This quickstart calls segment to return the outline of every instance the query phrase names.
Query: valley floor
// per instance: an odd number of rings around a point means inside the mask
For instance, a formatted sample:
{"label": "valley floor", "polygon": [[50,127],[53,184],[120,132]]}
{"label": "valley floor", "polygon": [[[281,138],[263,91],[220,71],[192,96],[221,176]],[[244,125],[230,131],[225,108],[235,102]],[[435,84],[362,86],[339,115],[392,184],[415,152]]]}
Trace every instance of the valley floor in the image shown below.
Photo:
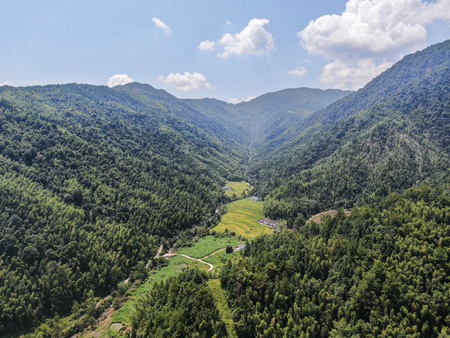
{"label": "valley floor", "polygon": [[[218,278],[221,267],[230,260],[236,259],[241,254],[237,249],[239,244],[245,243],[245,239],[250,240],[258,236],[274,233],[269,227],[260,224],[256,221],[263,217],[263,202],[254,202],[244,198],[230,203],[227,207],[228,212],[222,216],[222,220],[212,231],[216,232],[217,236],[211,235],[201,238],[193,245],[189,247],[182,247],[175,252],[171,252],[161,255],[162,247],[155,258],[163,257],[168,260],[168,265],[156,271],[151,271],[148,279],[142,284],[131,288],[122,300],[122,305],[116,309],[112,307],[105,312],[90,330],[77,336],[82,337],[119,336],[131,329],[131,322],[130,317],[134,309],[137,299],[150,291],[154,282],[161,282],[190,268],[197,268],[209,273],[211,278],[208,284],[213,292],[221,317],[225,323],[228,335],[232,338],[236,336],[231,317],[231,312],[229,308]],[[227,194],[241,194],[246,190],[251,188],[246,182],[226,182],[234,188]],[[226,246],[232,246],[235,250],[231,253],[226,253]]]}

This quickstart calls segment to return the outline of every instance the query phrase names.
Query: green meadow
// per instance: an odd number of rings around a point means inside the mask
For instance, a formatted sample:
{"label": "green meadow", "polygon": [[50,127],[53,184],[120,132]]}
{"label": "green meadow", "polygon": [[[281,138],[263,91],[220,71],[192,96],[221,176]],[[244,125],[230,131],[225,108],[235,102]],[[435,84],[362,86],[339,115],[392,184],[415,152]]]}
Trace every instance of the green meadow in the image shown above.
{"label": "green meadow", "polygon": [[113,313],[112,318],[112,323],[122,323],[125,327],[131,324],[130,321],[130,315],[134,309],[136,299],[148,293],[151,289],[154,282],[160,282],[166,280],[167,278],[175,276],[185,269],[196,267],[204,271],[208,270],[209,266],[200,262],[196,261],[180,256],[175,256],[170,258],[169,265],[163,267],[159,270],[154,270],[150,272],[149,279],[144,283],[135,289],[130,297],[118,310]]}
{"label": "green meadow", "polygon": [[224,232],[226,231],[233,232],[238,236],[250,239],[261,235],[273,233],[269,227],[257,223],[257,220],[264,217],[263,208],[263,202],[254,202],[247,199],[242,199],[233,202],[227,205],[227,213],[223,215],[220,223],[211,230],[218,232]]}
{"label": "green meadow", "polygon": [[179,254],[184,254],[191,257],[196,258],[201,258],[206,256],[220,249],[224,249],[227,245],[231,245],[233,248],[240,244],[245,242],[239,239],[239,238],[234,236],[230,237],[222,237],[222,238],[211,236],[207,236],[202,238],[201,238],[193,245],[189,247],[185,247],[181,248],[176,252]]}
{"label": "green meadow", "polygon": [[225,186],[229,186],[231,189],[225,191],[225,195],[232,198],[234,194],[236,198],[240,198],[244,192],[246,194],[252,190],[252,188],[249,184],[245,182],[241,182],[227,181]]}

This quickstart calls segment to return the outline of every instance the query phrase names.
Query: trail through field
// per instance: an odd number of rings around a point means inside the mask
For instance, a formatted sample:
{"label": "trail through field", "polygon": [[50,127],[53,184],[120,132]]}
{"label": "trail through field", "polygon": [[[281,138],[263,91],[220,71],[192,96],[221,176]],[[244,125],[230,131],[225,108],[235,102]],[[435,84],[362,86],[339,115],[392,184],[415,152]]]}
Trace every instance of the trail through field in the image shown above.
{"label": "trail through field", "polygon": [[200,259],[205,259],[217,253],[226,249],[227,248],[222,248],[220,249],[219,249],[213,252],[212,253],[205,256]]}
{"label": "trail through field", "polygon": [[[193,260],[200,262],[209,266],[210,268],[206,271],[208,272],[212,271],[214,269],[214,265],[211,264],[200,259],[195,258],[182,254],[170,253],[172,254],[166,254],[161,257],[167,257],[180,256]],[[204,258],[208,257],[207,255],[206,257],[202,257]],[[221,250],[223,250],[222,248]],[[218,251],[220,251],[219,249]]]}

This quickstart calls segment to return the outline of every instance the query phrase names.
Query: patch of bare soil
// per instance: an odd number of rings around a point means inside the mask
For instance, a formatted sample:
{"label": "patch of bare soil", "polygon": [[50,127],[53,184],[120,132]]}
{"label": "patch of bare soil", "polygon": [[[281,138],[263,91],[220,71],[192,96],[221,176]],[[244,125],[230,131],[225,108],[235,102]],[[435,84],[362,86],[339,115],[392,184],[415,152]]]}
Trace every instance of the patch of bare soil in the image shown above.
{"label": "patch of bare soil", "polygon": [[111,317],[115,310],[112,306],[105,312],[97,322],[95,326],[96,326],[95,330],[88,332],[83,335],[83,337],[105,337],[107,331],[110,327],[112,323],[112,321]]}
{"label": "patch of bare soil", "polygon": [[[334,216],[339,212],[336,210],[328,210],[330,211],[323,212],[316,215],[315,215],[308,220],[308,222],[322,223],[322,221],[324,217],[330,215],[330,216]],[[346,216],[350,216],[351,214],[351,210],[344,210],[345,217]]]}

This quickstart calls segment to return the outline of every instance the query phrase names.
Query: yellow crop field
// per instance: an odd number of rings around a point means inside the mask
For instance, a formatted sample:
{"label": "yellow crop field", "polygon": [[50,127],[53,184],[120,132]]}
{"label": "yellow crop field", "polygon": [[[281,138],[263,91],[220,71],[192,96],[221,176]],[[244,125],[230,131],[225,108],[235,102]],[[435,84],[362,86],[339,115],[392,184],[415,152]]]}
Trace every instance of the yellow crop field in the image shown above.
{"label": "yellow crop field", "polygon": [[240,198],[244,192],[246,193],[252,190],[252,188],[249,184],[245,182],[241,182],[227,181],[226,186],[230,187],[230,189],[225,191],[225,195],[229,197],[233,197],[235,194],[236,198]]}
{"label": "yellow crop field", "polygon": [[213,230],[217,232],[225,232],[227,228],[229,232],[235,232],[236,235],[251,239],[260,235],[273,233],[269,227],[257,223],[257,220],[264,217],[263,210],[263,202],[254,202],[247,199],[241,199],[228,204],[227,208],[228,212],[222,216],[222,220]]}

